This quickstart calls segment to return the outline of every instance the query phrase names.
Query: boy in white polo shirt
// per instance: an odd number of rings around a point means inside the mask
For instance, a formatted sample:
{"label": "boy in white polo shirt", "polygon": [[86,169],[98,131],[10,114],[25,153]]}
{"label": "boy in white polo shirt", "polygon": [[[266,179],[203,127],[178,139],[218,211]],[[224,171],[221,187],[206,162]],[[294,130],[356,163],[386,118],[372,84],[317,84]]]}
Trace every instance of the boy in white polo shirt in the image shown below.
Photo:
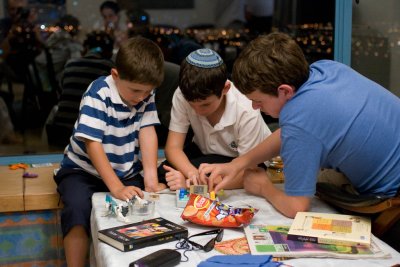
{"label": "boy in white polo shirt", "polygon": [[[199,49],[188,55],[181,65],[179,81],[179,88],[175,91],[172,102],[171,119],[169,127],[169,132],[165,148],[165,152],[167,160],[163,165],[167,182],[171,190],[176,190],[187,186],[191,183],[197,184],[199,175],[198,168],[201,163],[222,163],[227,162],[245,153],[265,139],[271,132],[263,120],[259,111],[253,109],[251,101],[238,91],[231,82],[227,79],[228,75],[226,66],[220,56],[214,51],[210,49]],[[242,187],[242,174],[238,176],[231,184],[230,188]],[[192,142],[184,147],[186,137],[190,127],[192,128],[194,135]]]}

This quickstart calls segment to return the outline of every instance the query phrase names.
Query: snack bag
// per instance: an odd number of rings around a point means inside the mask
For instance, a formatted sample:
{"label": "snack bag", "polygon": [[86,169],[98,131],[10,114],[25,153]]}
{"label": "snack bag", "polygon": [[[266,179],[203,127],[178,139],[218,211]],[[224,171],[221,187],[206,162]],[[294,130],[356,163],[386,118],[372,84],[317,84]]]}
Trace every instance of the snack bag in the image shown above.
{"label": "snack bag", "polygon": [[224,204],[216,200],[212,200],[206,197],[199,195],[195,194],[191,194],[186,206],[182,213],[181,218],[188,221],[198,224],[210,226],[225,227],[240,227],[244,225],[249,224],[255,213],[259,210],[254,208],[235,208],[229,205]]}

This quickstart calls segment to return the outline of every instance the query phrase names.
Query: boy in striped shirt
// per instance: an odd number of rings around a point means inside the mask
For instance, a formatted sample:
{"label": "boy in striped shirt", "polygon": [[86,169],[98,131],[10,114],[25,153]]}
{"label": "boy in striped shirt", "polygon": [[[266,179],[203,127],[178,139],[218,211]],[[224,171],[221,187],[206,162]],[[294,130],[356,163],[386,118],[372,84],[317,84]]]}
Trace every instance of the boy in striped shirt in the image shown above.
{"label": "boy in striped shirt", "polygon": [[[99,78],[92,82],[82,98],[78,119],[75,124],[70,144],[66,147],[60,169],[55,177],[64,207],[61,217],[65,253],[68,266],[84,266],[88,249],[90,228],[91,197],[94,192],[110,191],[113,197],[123,200],[128,200],[137,195],[143,197],[142,190],[153,192],[166,188],[165,184],[159,183],[157,175],[157,138],[154,126],[159,124],[154,97],[154,88],[160,85],[163,79],[163,66],[164,60],[160,48],[153,42],[144,38],[139,37],[130,39],[121,46],[116,58],[116,68],[111,69],[111,75]],[[140,147],[141,161],[139,158]]]}

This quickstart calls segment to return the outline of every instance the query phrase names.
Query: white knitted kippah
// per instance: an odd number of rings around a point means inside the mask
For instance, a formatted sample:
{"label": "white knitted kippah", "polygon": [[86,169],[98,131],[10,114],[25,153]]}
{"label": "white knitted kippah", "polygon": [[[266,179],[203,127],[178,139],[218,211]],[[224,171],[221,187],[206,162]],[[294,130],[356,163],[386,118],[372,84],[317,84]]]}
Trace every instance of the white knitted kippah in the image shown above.
{"label": "white knitted kippah", "polygon": [[190,64],[201,68],[212,68],[222,66],[223,62],[222,58],[214,51],[210,49],[206,48],[202,48],[192,52],[186,57],[186,61]]}

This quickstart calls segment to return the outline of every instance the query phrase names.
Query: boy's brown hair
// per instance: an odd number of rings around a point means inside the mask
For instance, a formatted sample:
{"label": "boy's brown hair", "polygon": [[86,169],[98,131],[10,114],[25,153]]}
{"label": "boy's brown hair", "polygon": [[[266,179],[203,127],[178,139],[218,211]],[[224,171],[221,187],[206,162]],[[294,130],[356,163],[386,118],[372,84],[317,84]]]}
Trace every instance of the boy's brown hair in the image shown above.
{"label": "boy's brown hair", "polygon": [[[219,98],[221,97],[223,89],[227,80],[228,76],[227,68],[225,64],[222,60],[216,65],[211,67],[207,67],[207,68],[196,66],[188,62],[186,57],[186,59],[182,61],[180,70],[179,79],[179,87],[181,90],[183,95],[187,101],[194,101],[203,100],[210,96],[215,95]],[[214,57],[220,58],[218,54],[214,51],[210,50],[208,52],[212,53]],[[199,49],[202,50],[207,50],[205,49]]]}
{"label": "boy's brown hair", "polygon": [[277,89],[280,85],[285,84],[294,86],[296,91],[308,78],[309,74],[309,65],[301,49],[291,37],[283,33],[272,33],[270,34],[261,36],[250,42],[240,54],[234,64],[232,76],[235,86],[244,94],[249,94],[256,90],[266,94],[277,96]]}
{"label": "boy's brown hair", "polygon": [[124,42],[119,49],[116,58],[116,68],[121,79],[137,83],[153,85],[157,87],[162,83],[164,76],[163,66],[164,64],[164,58],[161,49],[151,40],[141,37],[133,37]]}

